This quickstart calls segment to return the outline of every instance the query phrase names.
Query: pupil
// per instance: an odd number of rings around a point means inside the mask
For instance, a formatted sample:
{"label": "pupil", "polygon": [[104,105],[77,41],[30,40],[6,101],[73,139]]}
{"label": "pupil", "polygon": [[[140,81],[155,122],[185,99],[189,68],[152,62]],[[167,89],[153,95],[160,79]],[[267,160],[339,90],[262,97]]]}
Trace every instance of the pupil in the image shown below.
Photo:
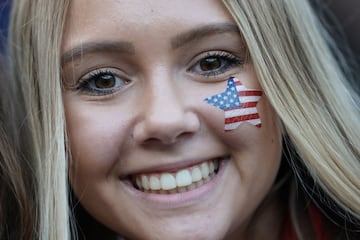
{"label": "pupil", "polygon": [[221,62],[219,58],[217,57],[208,57],[210,58],[206,58],[202,60],[201,59],[200,66],[202,71],[210,71],[218,68],[221,67]]}
{"label": "pupil", "polygon": [[95,82],[96,87],[99,88],[109,88],[114,87],[115,81],[115,79],[113,75],[107,74],[109,75],[103,75],[98,78]]}

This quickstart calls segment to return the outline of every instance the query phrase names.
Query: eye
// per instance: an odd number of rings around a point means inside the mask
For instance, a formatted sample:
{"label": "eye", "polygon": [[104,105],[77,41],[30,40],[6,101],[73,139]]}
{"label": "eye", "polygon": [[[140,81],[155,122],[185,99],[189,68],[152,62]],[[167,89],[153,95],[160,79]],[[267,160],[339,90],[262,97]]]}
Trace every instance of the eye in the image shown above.
{"label": "eye", "polygon": [[130,82],[119,76],[118,71],[110,69],[98,69],[89,73],[83,77],[79,80],[79,84],[78,84],[75,89],[87,94],[96,95],[105,95],[110,94],[114,92],[123,87]]}
{"label": "eye", "polygon": [[223,52],[221,51],[219,52],[209,52],[202,54],[198,57],[199,60],[195,62],[195,64],[190,68],[189,69],[190,72],[202,75],[208,77],[212,76],[216,76],[225,72],[233,68],[241,65],[245,62],[240,58],[234,55],[227,52]]}
{"label": "eye", "polygon": [[199,61],[200,67],[200,69],[203,71],[210,71],[215,70],[221,67],[222,63],[220,58],[218,57],[208,57],[203,59]]}
{"label": "eye", "polygon": [[93,80],[94,82],[95,87],[99,89],[107,89],[115,87],[117,79],[115,78],[117,77],[112,74],[111,73],[109,74],[104,74],[96,76]]}

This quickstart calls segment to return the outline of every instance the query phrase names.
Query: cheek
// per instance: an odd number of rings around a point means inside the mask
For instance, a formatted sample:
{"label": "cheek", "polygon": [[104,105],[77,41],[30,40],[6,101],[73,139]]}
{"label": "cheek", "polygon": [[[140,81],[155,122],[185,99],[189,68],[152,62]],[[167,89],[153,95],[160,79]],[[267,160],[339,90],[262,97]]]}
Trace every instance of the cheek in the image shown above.
{"label": "cheek", "polygon": [[263,183],[269,187],[277,174],[281,159],[282,149],[282,142],[281,125],[280,120],[270,105],[265,96],[264,96],[258,105],[258,109],[262,123],[261,129],[248,125],[239,130],[238,134],[234,133],[233,138],[229,139],[231,147],[234,149],[236,162],[240,176],[244,179],[247,179],[252,182]]}
{"label": "cheek", "polygon": [[204,106],[202,115],[207,116],[204,120],[208,129],[213,135],[217,136],[226,147],[230,149],[240,178],[244,181],[258,183],[271,183],[276,176],[280,164],[282,149],[282,137],[280,120],[264,95],[256,106],[263,126],[259,128],[248,123],[241,123],[239,127],[234,130],[226,132],[224,130],[224,112],[211,106]]}
{"label": "cheek", "polygon": [[66,111],[66,115],[67,129],[69,137],[72,160],[69,171],[70,179],[79,183],[101,178],[110,174],[120,155],[121,147],[125,141],[126,125],[127,120],[116,111],[112,109],[104,109],[100,107],[88,106],[72,104],[73,105],[65,105]]}

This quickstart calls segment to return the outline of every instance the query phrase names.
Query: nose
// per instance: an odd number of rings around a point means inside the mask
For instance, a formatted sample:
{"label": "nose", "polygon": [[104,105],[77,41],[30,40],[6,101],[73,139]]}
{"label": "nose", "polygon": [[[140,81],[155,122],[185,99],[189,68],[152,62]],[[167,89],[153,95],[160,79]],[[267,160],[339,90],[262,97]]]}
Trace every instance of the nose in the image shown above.
{"label": "nose", "polygon": [[180,139],[193,134],[200,128],[200,122],[196,113],[192,107],[188,105],[189,101],[184,101],[184,99],[171,81],[167,81],[160,84],[148,84],[147,88],[143,97],[143,106],[141,116],[134,127],[133,136],[136,142],[140,144],[153,143],[159,143],[167,145],[176,143]]}

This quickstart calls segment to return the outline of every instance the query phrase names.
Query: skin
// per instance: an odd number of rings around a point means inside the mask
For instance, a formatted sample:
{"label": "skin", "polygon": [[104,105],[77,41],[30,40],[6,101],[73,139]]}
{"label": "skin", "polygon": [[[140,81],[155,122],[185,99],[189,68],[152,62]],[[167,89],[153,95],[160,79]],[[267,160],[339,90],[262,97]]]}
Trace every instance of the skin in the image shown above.
{"label": "skin", "polygon": [[[280,121],[264,95],[257,105],[263,127],[258,128],[246,123],[242,124],[236,130],[224,132],[224,111],[204,102],[205,98],[224,91],[229,77],[233,75],[249,88],[262,90],[251,63],[235,64],[225,69],[228,60],[221,57],[209,57],[221,66],[211,65],[211,76],[204,76],[202,60],[215,52],[230,54],[239,59],[245,60],[246,52],[241,36],[236,30],[234,21],[221,3],[216,0],[147,1],[131,0],[108,0],[104,1],[72,0],[63,37],[63,75],[65,89],[63,93],[72,158],[69,171],[71,186],[83,206],[94,218],[119,234],[131,239],[257,239],[265,235],[269,239],[277,239],[278,219],[275,213],[277,209],[274,204],[263,204],[263,214],[258,214],[257,223],[262,222],[267,224],[254,224],[254,214],[270,191],[278,171],[281,155],[281,140]],[[148,172],[160,172],[166,169],[173,170],[218,157],[226,157],[220,174],[205,186],[184,194],[163,195],[159,198],[135,190],[127,179],[129,175]],[[100,71],[111,72],[120,85],[105,85],[105,93],[78,87],[80,82],[91,74]],[[211,30],[187,41],[179,36],[210,25]],[[106,49],[92,43],[118,43],[116,48]],[[221,31],[214,32],[214,26],[220,27]]]}

